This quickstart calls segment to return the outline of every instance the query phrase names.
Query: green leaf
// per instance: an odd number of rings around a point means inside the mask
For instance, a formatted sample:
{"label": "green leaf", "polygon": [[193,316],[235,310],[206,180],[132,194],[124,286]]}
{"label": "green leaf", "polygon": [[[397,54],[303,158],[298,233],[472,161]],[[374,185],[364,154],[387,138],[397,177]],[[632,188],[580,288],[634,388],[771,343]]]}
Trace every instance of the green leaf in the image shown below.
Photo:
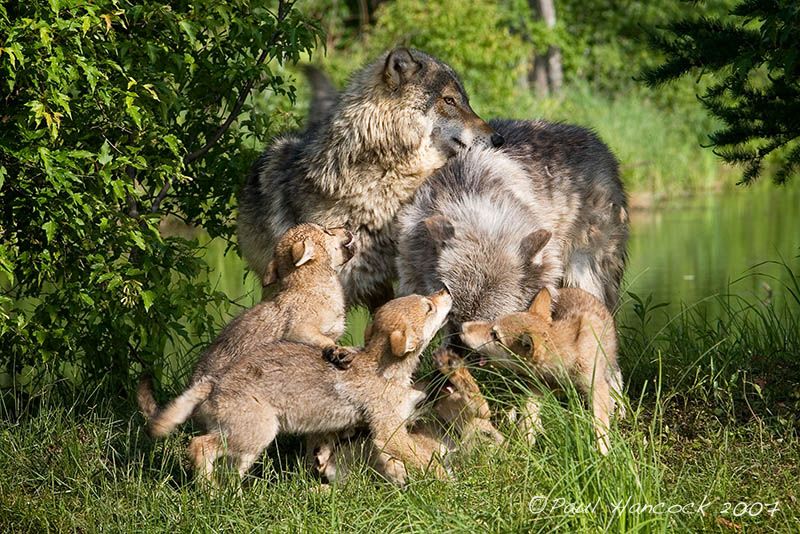
{"label": "green leaf", "polygon": [[131,232],[131,237],[134,242],[138,248],[142,250],[146,250],[146,245],[141,235],[137,232],[133,232],[132,234]]}
{"label": "green leaf", "polygon": [[57,227],[55,222],[51,220],[44,224],[43,224],[42,228],[45,230],[46,236],[48,243],[50,243],[55,233]]}
{"label": "green leaf", "polygon": [[97,158],[98,164],[105,165],[111,162],[113,158],[110,153],[110,145],[106,139],[101,147],[99,157]]}
{"label": "green leaf", "polygon": [[179,21],[179,25],[184,32],[189,38],[189,39],[193,46],[196,42],[196,38],[194,29],[191,23],[186,20]]}
{"label": "green leaf", "polygon": [[141,129],[142,125],[142,121],[141,117],[140,108],[134,104],[134,102],[136,95],[131,93],[125,100],[127,114],[132,118],[137,126]]}
{"label": "green leaf", "polygon": [[149,290],[146,290],[141,293],[142,300],[145,310],[145,311],[149,311],[150,308],[155,300],[155,296],[153,292]]}
{"label": "green leaf", "polygon": [[178,140],[176,136],[172,134],[167,134],[169,135],[164,136],[164,140],[170,149],[173,154],[180,157],[180,150],[178,144]]}

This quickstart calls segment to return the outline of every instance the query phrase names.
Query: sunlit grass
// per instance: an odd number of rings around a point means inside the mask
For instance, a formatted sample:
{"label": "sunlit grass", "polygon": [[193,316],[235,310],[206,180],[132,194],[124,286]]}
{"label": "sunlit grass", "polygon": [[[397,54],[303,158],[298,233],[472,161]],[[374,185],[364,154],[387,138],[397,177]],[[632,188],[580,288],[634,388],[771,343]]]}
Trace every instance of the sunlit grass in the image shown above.
{"label": "sunlit grass", "polygon": [[[589,414],[573,391],[564,398],[546,394],[543,412],[544,432],[531,447],[501,414],[524,393],[525,382],[484,368],[474,370],[493,406],[499,426],[510,440],[500,449],[485,447],[455,461],[455,480],[445,483],[417,475],[405,490],[391,487],[365,468],[329,492],[319,492],[319,483],[304,470],[298,439],[281,439],[248,478],[241,496],[232,488],[213,495],[194,485],[182,452],[193,430],[188,426],[164,441],[154,442],[145,436],[132,402],[112,402],[102,389],[74,394],[66,405],[61,396],[44,390],[37,398],[4,397],[0,435],[0,522],[6,531],[87,530],[165,530],[397,531],[668,532],[724,529],[785,532],[796,531],[800,517],[798,504],[800,383],[800,314],[796,303],[774,305],[721,296],[724,314],[708,318],[690,306],[653,332],[647,315],[655,313],[643,298],[633,318],[621,324],[621,362],[626,380],[629,416],[612,424],[610,456],[604,458],[596,451]],[[363,311],[350,313],[352,341],[357,342],[368,316]],[[671,513],[653,511],[678,505]]]}

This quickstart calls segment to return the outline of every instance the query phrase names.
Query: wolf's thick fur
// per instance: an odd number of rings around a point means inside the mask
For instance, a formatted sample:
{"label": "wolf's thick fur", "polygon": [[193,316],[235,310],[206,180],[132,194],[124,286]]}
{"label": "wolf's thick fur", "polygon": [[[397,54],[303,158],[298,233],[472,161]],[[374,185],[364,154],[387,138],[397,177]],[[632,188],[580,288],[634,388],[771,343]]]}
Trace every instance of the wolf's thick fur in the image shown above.
{"label": "wolf's thick fur", "polygon": [[434,290],[445,285],[454,297],[453,322],[489,320],[527,307],[539,289],[547,288],[555,294],[560,285],[581,287],[614,308],[625,263],[628,231],[626,197],[618,175],[617,161],[605,145],[590,131],[576,126],[535,121],[492,121],[493,127],[507,139],[502,149],[473,149],[452,159],[419,189],[413,201],[399,214],[398,261],[401,294]]}
{"label": "wolf's thick fur", "polygon": [[445,291],[426,297],[415,295],[393,300],[377,310],[365,347],[358,356],[358,364],[344,373],[323,360],[319,349],[303,344],[280,342],[258,346],[236,360],[213,379],[213,387],[206,388],[206,381],[198,382],[150,420],[151,433],[164,436],[192,414],[206,427],[207,434],[193,438],[189,446],[189,454],[198,473],[211,479],[214,461],[222,455],[232,456],[242,476],[279,432],[298,433],[322,433],[342,431],[364,423],[369,425],[375,447],[380,452],[379,465],[385,476],[395,483],[404,483],[407,465],[426,467],[416,455],[413,442],[408,438],[406,425],[416,405],[424,395],[411,386],[411,376],[418,364],[420,355],[442,325],[450,309],[451,299]]}
{"label": "wolf's thick fur", "polygon": [[[592,408],[598,446],[603,455],[608,452],[608,439],[609,417],[615,407],[614,396],[622,399],[622,380],[617,363],[617,339],[613,316],[603,304],[588,292],[575,288],[564,288],[554,311],[548,289],[541,290],[528,311],[509,314],[490,322],[479,321],[463,323],[461,338],[471,348],[488,357],[493,364],[510,368],[522,374],[530,374],[555,385],[566,379],[572,381],[580,393],[586,396]],[[536,432],[540,426],[536,394],[532,399],[528,399],[526,409],[533,420],[525,421],[529,431]],[[620,404],[620,416],[624,415],[624,408]]]}
{"label": "wolf's thick fur", "polygon": [[[349,302],[381,303],[391,292],[395,254],[392,230],[396,212],[409,200],[422,182],[459,150],[466,147],[498,145],[503,141],[470,107],[466,94],[455,72],[447,65],[423,52],[401,48],[392,51],[357,72],[332,107],[318,94],[312,108],[320,109],[321,117],[312,117],[305,132],[287,134],[275,139],[255,165],[239,196],[238,240],[244,256],[253,270],[261,276],[266,270],[276,237],[298,222],[309,221],[330,227],[345,226],[358,231],[354,259],[343,269],[342,280]],[[317,79],[314,92],[330,93]]]}

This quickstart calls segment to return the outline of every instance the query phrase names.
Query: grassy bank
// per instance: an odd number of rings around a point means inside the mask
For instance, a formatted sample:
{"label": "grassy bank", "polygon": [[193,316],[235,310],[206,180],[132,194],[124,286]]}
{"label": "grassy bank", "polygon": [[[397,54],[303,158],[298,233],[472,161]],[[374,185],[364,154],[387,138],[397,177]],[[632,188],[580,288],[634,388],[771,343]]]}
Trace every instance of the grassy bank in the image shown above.
{"label": "grassy bank", "polygon": [[[800,403],[800,369],[796,358],[800,351],[800,286],[789,286],[790,304],[779,308],[729,297],[720,301],[725,311],[713,319],[689,310],[678,315],[664,328],[654,331],[649,326],[653,311],[646,302],[635,303],[621,325],[621,360],[627,383],[630,417],[614,425],[611,456],[600,457],[593,447],[587,414],[576,400],[547,399],[544,412],[545,435],[532,448],[506,427],[511,442],[501,450],[480,450],[456,463],[454,482],[442,483],[418,475],[406,490],[395,489],[365,471],[330,492],[318,492],[318,484],[303,472],[296,439],[282,440],[250,477],[242,496],[230,491],[211,496],[192,484],[182,452],[192,432],[189,427],[167,440],[154,443],[142,433],[141,420],[131,403],[109,403],[103,390],[79,393],[66,404],[52,392],[24,401],[5,396],[0,434],[0,522],[6,531],[88,530],[206,531],[264,529],[286,531],[534,531],[671,531],[700,530],[774,532],[796,531],[800,524],[797,481],[800,476],[800,440],[797,414]],[[509,398],[510,392],[497,388],[489,392],[498,407]]]}

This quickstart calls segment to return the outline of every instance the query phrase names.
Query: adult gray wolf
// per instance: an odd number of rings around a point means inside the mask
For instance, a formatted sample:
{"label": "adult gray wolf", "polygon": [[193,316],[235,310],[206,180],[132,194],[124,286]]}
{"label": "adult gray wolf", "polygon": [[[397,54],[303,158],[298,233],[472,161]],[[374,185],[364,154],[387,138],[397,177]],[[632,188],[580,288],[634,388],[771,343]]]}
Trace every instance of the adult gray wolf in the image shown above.
{"label": "adult gray wolf", "polygon": [[577,126],[539,121],[496,120],[490,123],[507,140],[501,149],[474,148],[453,158],[418,190],[414,199],[399,215],[398,264],[401,294],[447,287],[454,299],[451,324],[457,328],[465,321],[488,320],[526,308],[540,289],[547,288],[555,297],[560,286],[580,287],[600,299],[610,310],[615,308],[625,263],[628,232],[626,197],[618,175],[618,163],[610,151],[592,132]]}
{"label": "adult gray wolf", "polygon": [[415,466],[424,469],[430,459],[418,453],[406,427],[417,405],[426,395],[411,385],[411,377],[418,366],[420,355],[444,323],[451,306],[451,297],[444,291],[426,297],[414,295],[392,300],[377,310],[363,349],[358,356],[358,365],[344,372],[324,361],[319,349],[298,343],[282,342],[260,345],[236,360],[214,377],[208,376],[195,383],[163,409],[140,406],[149,418],[149,432],[156,437],[163,437],[194,414],[206,430],[206,434],[193,438],[188,448],[189,455],[198,474],[212,481],[214,460],[222,456],[233,458],[241,476],[245,474],[259,455],[280,433],[324,433],[344,431],[361,424],[368,424],[378,457],[379,470],[392,482],[402,484],[407,477],[406,467]]}
{"label": "adult gray wolf", "polygon": [[239,196],[238,240],[243,254],[251,268],[260,276],[264,275],[276,237],[299,222],[314,222],[327,227],[347,227],[357,232],[354,257],[343,269],[341,277],[349,304],[361,302],[373,307],[391,298],[391,281],[395,276],[393,228],[396,213],[426,179],[456,153],[468,147],[502,145],[503,139],[470,108],[467,95],[457,75],[448,65],[420,51],[398,48],[387,53],[355,74],[344,91],[333,97],[334,104],[320,102],[324,96],[315,91],[316,116],[311,118],[308,130],[277,137],[255,165]]}

